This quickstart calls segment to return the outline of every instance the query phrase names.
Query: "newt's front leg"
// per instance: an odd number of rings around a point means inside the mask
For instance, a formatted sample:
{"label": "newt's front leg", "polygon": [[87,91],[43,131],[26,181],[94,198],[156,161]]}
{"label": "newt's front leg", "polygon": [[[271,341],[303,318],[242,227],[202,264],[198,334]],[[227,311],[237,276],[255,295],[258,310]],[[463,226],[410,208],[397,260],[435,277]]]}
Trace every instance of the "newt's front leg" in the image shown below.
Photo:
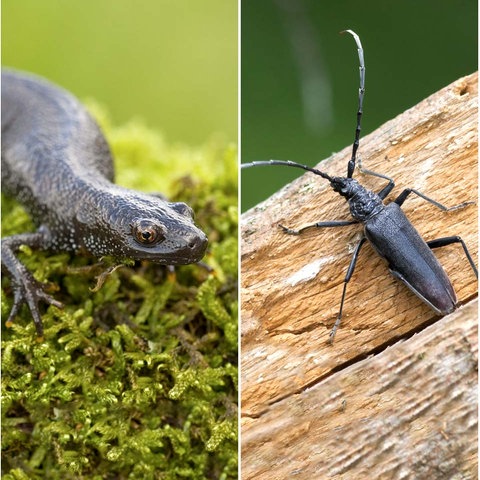
{"label": "newt's front leg", "polygon": [[40,300],[45,302],[58,308],[63,308],[63,304],[55,299],[46,292],[46,285],[38,282],[26,268],[18,259],[15,254],[22,245],[26,245],[34,249],[43,249],[45,242],[44,234],[41,232],[36,232],[16,235],[4,238],[1,242],[1,255],[2,269],[7,273],[11,280],[14,297],[13,306],[6,322],[7,326],[12,323],[20,308],[25,303],[28,305],[39,337],[43,336],[43,327],[38,304]]}

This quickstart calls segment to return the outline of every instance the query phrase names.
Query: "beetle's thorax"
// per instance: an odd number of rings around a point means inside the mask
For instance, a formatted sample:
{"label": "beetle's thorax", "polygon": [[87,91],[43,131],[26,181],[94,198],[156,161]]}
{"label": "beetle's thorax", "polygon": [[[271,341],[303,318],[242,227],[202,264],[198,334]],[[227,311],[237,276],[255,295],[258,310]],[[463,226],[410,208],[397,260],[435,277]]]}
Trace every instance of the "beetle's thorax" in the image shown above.
{"label": "beetle's thorax", "polygon": [[342,196],[346,198],[349,204],[351,214],[357,221],[364,222],[381,212],[385,207],[382,200],[377,194],[372,191],[367,189],[358,183],[358,181],[352,178],[342,177],[333,177],[331,181],[331,185],[334,190]]}

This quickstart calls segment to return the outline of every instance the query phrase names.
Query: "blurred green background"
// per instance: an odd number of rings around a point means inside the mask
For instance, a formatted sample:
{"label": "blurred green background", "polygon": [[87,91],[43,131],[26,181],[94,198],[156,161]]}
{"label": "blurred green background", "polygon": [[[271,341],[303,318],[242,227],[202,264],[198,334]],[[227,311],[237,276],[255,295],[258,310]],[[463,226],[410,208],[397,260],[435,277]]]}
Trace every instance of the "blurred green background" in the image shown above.
{"label": "blurred green background", "polygon": [[2,64],[37,73],[70,90],[81,99],[92,97],[108,108],[115,123],[122,123],[133,117],[141,117],[151,127],[157,128],[165,134],[168,141],[180,141],[191,145],[202,143],[214,134],[222,133],[227,141],[237,141],[237,0],[205,0],[199,1],[177,0],[84,0],[80,1],[50,0],[2,0]]}
{"label": "blurred green background", "polygon": [[[360,35],[365,52],[366,72],[366,92],[361,130],[364,135],[458,78],[474,72],[477,68],[477,2],[473,0],[454,2],[450,0],[434,0],[391,2],[376,0],[365,2],[353,1],[329,2],[314,0],[242,0],[241,63],[242,72],[241,127],[242,161],[275,159],[292,160],[312,165],[353,142],[358,100],[358,58],[354,41],[350,36],[337,34],[348,27]],[[296,168],[266,167],[242,170],[242,209],[250,208],[301,174]]]}

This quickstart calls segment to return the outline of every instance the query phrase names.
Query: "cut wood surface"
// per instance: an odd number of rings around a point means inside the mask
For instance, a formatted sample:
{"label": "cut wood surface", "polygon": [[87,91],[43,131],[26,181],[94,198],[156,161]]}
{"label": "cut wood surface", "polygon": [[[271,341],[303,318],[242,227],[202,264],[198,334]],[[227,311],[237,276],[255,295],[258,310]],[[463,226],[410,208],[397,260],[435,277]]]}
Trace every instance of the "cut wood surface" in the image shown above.
{"label": "cut wood surface", "polygon": [[[438,371],[442,372],[442,358],[449,359],[449,370],[476,346],[476,311],[473,305],[452,314],[458,325],[442,333],[443,320],[388,272],[387,264],[368,245],[363,248],[347,292],[342,323],[332,346],[328,344],[329,333],[337,316],[345,274],[362,227],[357,225],[326,229],[311,229],[299,236],[287,236],[278,227],[278,223],[293,228],[318,221],[350,219],[347,203],[321,178],[308,173],[242,216],[242,354],[242,478],[428,478],[416,473],[417,461],[428,464],[423,471],[430,473],[429,478],[457,478],[453,471],[461,478],[476,478],[476,444],[475,418],[466,404],[476,411],[476,394],[471,394],[471,381],[475,383],[474,362],[461,364],[471,369],[456,380],[448,369],[443,390],[439,390]],[[393,200],[405,187],[414,188],[448,206],[477,200],[477,73],[458,80],[392,120],[361,140],[359,151],[364,167],[393,177],[397,185],[388,199]],[[426,240],[455,235],[463,237],[477,264],[477,205],[446,213],[412,194],[401,207]],[[455,288],[460,304],[467,303],[477,296],[477,281],[459,244],[434,250]],[[330,175],[345,176],[350,146],[325,161],[318,167]],[[404,372],[388,354],[391,345],[411,352]],[[356,172],[354,176],[365,186],[379,192],[385,182]],[[362,476],[378,463],[379,474]],[[432,473],[433,464],[449,473],[444,475]],[[437,335],[432,339],[426,326],[432,324]],[[449,450],[450,456],[435,455],[438,450]],[[423,368],[425,356],[432,362],[431,367]],[[474,450],[465,447],[464,440],[475,446]],[[379,356],[367,361],[362,359],[374,354]],[[415,386],[409,398],[408,385]],[[389,415],[396,407],[398,415]],[[467,437],[457,435],[461,429]]]}
{"label": "cut wood surface", "polygon": [[475,300],[406,341],[397,343],[374,357],[356,363],[321,382],[273,405],[258,419],[247,419],[242,432],[242,479],[325,479],[330,478],[353,479],[473,480],[477,478],[477,301]]}

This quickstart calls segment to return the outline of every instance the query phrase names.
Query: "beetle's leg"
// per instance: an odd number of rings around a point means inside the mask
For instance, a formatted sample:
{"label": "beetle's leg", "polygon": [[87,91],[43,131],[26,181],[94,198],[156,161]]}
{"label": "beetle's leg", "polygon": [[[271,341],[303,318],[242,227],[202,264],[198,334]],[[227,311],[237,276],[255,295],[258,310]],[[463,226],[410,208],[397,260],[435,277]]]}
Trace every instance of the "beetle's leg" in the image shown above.
{"label": "beetle's leg", "polygon": [[478,278],[478,271],[475,265],[466,245],[462,238],[458,236],[451,236],[449,237],[445,237],[433,240],[427,242],[427,244],[431,249],[443,247],[455,243],[461,243],[462,246],[467,259],[469,262],[477,278]]}
{"label": "beetle's leg", "polygon": [[336,332],[340,325],[341,321],[344,302],[346,293],[347,285],[350,280],[355,268],[358,257],[360,250],[366,239],[366,237],[362,237],[356,246],[349,266],[345,277],[340,307],[338,315],[334,325],[330,333],[329,338],[329,343],[333,343]]}
{"label": "beetle's leg", "polygon": [[306,225],[297,229],[291,229],[280,224],[278,226],[286,233],[292,235],[298,235],[310,228],[319,228],[338,227],[350,225],[360,223],[356,220],[346,220],[344,221],[333,221],[317,222],[313,224]]}
{"label": "beetle's leg", "polygon": [[387,180],[389,183],[377,194],[383,201],[393,189],[395,185],[394,180],[390,177],[383,174],[378,173],[368,169],[363,168],[362,163],[360,155],[357,159],[358,163],[358,168],[361,173],[364,174],[373,176]]}
{"label": "beetle's leg", "polygon": [[444,205],[436,201],[414,189],[408,188],[401,192],[399,196],[393,201],[401,206],[409,195],[413,193],[434,205],[443,211],[450,211],[462,208],[476,203],[472,201],[464,202],[460,204],[451,207],[447,207]]}

